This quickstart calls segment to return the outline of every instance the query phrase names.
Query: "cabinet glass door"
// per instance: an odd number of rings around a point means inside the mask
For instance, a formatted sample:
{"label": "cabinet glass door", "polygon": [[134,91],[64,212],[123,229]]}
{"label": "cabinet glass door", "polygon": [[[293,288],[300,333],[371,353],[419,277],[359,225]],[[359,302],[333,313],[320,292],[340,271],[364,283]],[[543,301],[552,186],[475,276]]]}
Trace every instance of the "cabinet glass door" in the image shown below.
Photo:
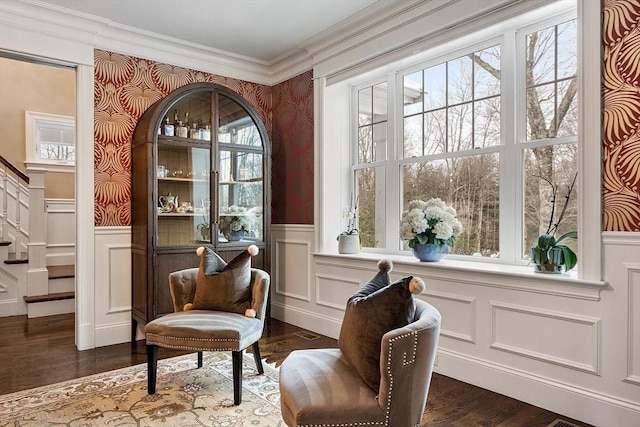
{"label": "cabinet glass door", "polygon": [[217,196],[219,217],[218,222],[218,243],[224,243],[238,241],[264,241],[264,208],[263,143],[257,126],[246,110],[239,103],[221,94],[218,98],[218,117],[219,122],[217,138],[218,146],[218,191]]}
{"label": "cabinet glass door", "polygon": [[158,156],[157,175],[157,232],[156,237],[158,246],[192,245],[210,241],[210,212],[211,208],[210,197],[210,149],[208,145],[177,141],[173,139],[159,137],[157,149]]}

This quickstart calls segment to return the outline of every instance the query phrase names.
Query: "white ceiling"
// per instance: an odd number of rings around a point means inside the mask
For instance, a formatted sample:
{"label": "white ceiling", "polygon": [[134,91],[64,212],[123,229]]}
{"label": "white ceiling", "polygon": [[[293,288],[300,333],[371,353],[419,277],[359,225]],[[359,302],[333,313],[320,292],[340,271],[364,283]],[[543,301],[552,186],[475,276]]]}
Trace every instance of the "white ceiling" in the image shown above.
{"label": "white ceiling", "polygon": [[41,0],[54,6],[66,8],[128,26],[171,37],[270,64],[298,51],[301,43],[375,4],[394,2],[399,0]]}

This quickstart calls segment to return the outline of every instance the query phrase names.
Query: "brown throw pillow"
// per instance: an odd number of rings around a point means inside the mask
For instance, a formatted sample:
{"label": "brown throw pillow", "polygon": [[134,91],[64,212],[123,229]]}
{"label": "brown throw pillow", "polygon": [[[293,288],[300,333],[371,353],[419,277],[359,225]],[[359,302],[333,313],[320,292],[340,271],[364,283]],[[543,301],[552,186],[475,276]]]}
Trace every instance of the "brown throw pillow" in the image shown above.
{"label": "brown throw pillow", "polygon": [[227,264],[209,247],[199,247],[197,253],[201,257],[193,304],[185,306],[184,310],[198,309],[227,311],[245,314],[251,306],[251,256],[258,253],[257,246],[251,245]]}
{"label": "brown throw pillow", "polygon": [[412,322],[415,314],[415,304],[412,293],[420,293],[424,288],[424,283],[421,279],[408,276],[390,284],[389,273],[393,267],[390,260],[383,259],[378,264],[379,272],[356,293],[349,298],[339,336],[338,345],[345,357],[368,387],[377,393],[380,385],[380,355],[382,338],[385,333],[404,326]]}

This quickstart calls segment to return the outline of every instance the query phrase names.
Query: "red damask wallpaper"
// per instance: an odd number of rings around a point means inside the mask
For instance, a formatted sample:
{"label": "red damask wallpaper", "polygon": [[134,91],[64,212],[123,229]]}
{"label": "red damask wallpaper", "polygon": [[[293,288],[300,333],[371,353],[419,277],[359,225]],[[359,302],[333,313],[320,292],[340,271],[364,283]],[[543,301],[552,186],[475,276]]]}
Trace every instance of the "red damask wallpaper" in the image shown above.
{"label": "red damask wallpaper", "polygon": [[604,168],[603,177],[604,223],[603,227],[605,231],[640,231],[640,0],[604,0],[603,17],[604,21],[603,42],[604,59],[603,84],[604,111],[603,124],[603,154]]}
{"label": "red damask wallpaper", "polygon": [[211,82],[223,85],[235,91],[249,101],[256,109],[271,138],[272,87],[225,77],[100,50],[96,50],[94,54],[95,64],[95,120],[94,142],[95,160],[95,226],[127,226],[131,224],[131,139],[139,117],[153,103],[177,88],[192,82]]}
{"label": "red damask wallpaper", "polygon": [[273,87],[273,148],[272,152],[273,200],[272,222],[282,224],[314,224],[314,131],[313,108],[313,72],[309,71]]}

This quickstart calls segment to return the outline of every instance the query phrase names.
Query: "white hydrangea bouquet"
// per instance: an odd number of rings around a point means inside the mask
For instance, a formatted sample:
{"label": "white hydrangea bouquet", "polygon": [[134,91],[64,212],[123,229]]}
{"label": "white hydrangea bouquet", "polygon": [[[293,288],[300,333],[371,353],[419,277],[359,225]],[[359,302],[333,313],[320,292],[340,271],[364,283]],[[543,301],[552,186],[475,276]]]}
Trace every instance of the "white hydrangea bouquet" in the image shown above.
{"label": "white hydrangea bouquet", "polygon": [[401,239],[407,241],[410,248],[413,248],[415,244],[424,244],[431,243],[440,247],[444,245],[452,246],[456,239],[461,233],[463,228],[461,223],[457,218],[457,213],[455,209],[447,205],[439,198],[433,198],[426,201],[418,200],[414,200],[409,203],[408,209],[403,213],[400,231]]}
{"label": "white hydrangea bouquet", "polygon": [[220,217],[219,222],[219,226],[222,233],[226,236],[232,231],[236,232],[242,230],[249,233],[252,229],[252,220],[248,213],[246,208],[234,205],[230,206],[230,207],[223,209],[223,213]]}

